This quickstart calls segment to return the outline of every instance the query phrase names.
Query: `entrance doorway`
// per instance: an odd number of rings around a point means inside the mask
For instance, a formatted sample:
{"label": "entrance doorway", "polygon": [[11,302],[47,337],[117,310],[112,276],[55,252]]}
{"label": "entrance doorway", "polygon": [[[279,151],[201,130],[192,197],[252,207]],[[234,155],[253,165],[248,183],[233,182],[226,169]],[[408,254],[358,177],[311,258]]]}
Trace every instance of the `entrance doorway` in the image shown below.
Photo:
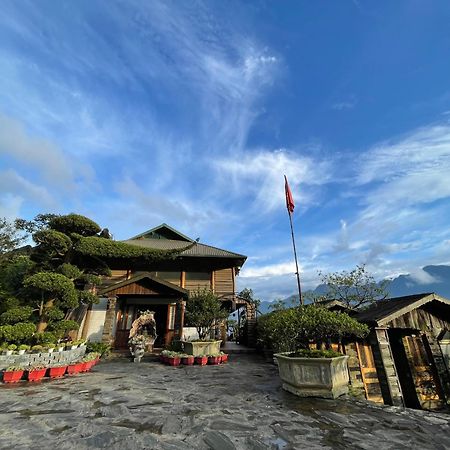
{"label": "entrance doorway", "polygon": [[392,329],[388,331],[392,352],[404,398],[405,406],[417,409],[437,409],[442,407],[442,395],[439,381],[436,376],[434,364],[432,358],[427,350],[428,343],[425,336],[422,336],[419,331],[400,329]]}
{"label": "entrance doorway", "polygon": [[145,311],[153,311],[155,315],[157,338],[154,345],[155,348],[164,346],[166,338],[167,328],[167,323],[169,304],[151,304],[139,302],[133,302],[133,300],[122,299],[120,303],[120,307],[117,316],[115,339],[115,344],[114,346],[116,350],[124,350],[128,348],[129,333],[133,322]]}

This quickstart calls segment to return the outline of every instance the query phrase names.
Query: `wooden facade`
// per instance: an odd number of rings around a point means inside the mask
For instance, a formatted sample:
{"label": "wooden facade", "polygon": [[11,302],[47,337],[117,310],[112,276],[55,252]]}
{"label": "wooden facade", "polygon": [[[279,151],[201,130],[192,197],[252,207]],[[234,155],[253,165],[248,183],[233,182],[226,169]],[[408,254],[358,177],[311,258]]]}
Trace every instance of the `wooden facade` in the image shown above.
{"label": "wooden facade", "polygon": [[180,253],[175,257],[150,264],[142,260],[124,266],[123,262],[111,262],[111,276],[105,279],[99,291],[99,296],[103,299],[104,309],[103,324],[101,313],[88,312],[82,336],[89,338],[95,328],[101,330],[101,340],[111,343],[117,350],[126,348],[131,324],[143,310],[154,310],[158,336],[155,346],[168,345],[175,336],[182,337],[185,324],[184,319],[184,307],[190,292],[205,289],[212,289],[221,300],[226,308],[232,311],[236,308],[235,277],[246,260],[245,256],[196,242],[165,224],[123,242],[141,247],[158,250],[174,250]]}
{"label": "wooden facade", "polygon": [[440,338],[450,331],[450,301],[435,294],[420,294],[418,295],[395,298],[381,301],[372,307],[354,316],[371,327],[371,333],[365,342],[352,344],[346,347],[356,350],[359,368],[353,364],[358,376],[350,376],[358,388],[358,378],[361,380],[367,399],[393,405],[399,405],[419,409],[438,409],[450,404],[450,375]]}

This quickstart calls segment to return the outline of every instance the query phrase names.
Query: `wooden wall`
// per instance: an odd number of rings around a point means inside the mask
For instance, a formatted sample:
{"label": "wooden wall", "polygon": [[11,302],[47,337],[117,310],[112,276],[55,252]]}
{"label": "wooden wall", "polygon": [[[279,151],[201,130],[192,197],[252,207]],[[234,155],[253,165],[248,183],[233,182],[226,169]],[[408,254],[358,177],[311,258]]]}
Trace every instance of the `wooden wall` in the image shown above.
{"label": "wooden wall", "polygon": [[424,331],[428,329],[431,330],[441,330],[445,328],[450,329],[450,316],[448,322],[442,319],[443,315],[438,316],[433,310],[433,307],[430,303],[420,308],[415,309],[387,323],[386,326],[392,328],[409,328]]}
{"label": "wooden wall", "polygon": [[214,279],[214,289],[216,294],[220,297],[233,297],[235,292],[234,273],[234,268],[228,268],[226,269],[218,270],[213,273]]}

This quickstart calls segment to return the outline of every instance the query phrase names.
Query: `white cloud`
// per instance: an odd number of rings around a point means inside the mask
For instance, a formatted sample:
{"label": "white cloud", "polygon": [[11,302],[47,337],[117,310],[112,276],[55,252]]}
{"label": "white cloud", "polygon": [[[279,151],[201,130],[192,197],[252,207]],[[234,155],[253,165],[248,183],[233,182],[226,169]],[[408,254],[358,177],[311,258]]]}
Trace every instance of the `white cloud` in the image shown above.
{"label": "white cloud", "polygon": [[297,207],[303,208],[313,204],[313,196],[310,190],[306,190],[306,186],[319,186],[331,181],[331,164],[327,161],[321,161],[315,160],[311,157],[304,157],[283,149],[273,151],[265,151],[247,152],[232,158],[220,159],[214,163],[217,171],[230,186],[240,195],[251,195],[254,208],[262,212],[269,212],[285,206],[284,179],[282,175],[286,175]]}

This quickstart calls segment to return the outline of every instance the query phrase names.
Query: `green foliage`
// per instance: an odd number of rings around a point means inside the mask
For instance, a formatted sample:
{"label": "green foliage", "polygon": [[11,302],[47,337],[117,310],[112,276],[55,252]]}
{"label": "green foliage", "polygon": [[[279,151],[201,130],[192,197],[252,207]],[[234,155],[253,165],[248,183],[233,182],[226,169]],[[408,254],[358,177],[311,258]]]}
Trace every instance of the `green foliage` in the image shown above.
{"label": "green foliage", "polygon": [[10,309],[15,308],[20,306],[20,302],[16,297],[12,297],[7,294],[1,291],[0,296],[0,313],[6,312]]}
{"label": "green foliage", "polygon": [[21,236],[16,226],[5,218],[0,218],[0,257],[13,250],[19,246],[24,240],[26,236]]}
{"label": "green foliage", "polygon": [[179,254],[180,250],[171,250],[167,251],[150,249],[108,239],[94,236],[90,237],[83,237],[78,240],[74,247],[76,252],[80,253],[82,255],[91,256],[99,258],[118,259],[138,260],[149,262],[172,257]]}
{"label": "green foliage", "polygon": [[65,315],[63,311],[56,307],[54,307],[52,308],[47,310],[46,315],[49,322],[53,322],[58,321],[63,319]]}
{"label": "green foliage", "polygon": [[71,331],[78,330],[79,326],[79,325],[76,321],[70,320],[64,320],[50,324],[49,328],[53,331],[60,332],[66,332]]}
{"label": "green foliage", "polygon": [[78,234],[82,236],[93,236],[99,233],[101,229],[99,225],[90,219],[84,216],[76,214],[69,214],[64,216],[57,216],[52,218],[49,222],[49,228],[58,231],[67,235],[74,233]]}
{"label": "green foliage", "polygon": [[228,311],[222,309],[222,305],[219,299],[211,290],[203,289],[191,293],[186,305],[185,315],[186,321],[190,326],[194,326],[197,330],[200,339],[205,339],[214,324],[228,317]]}
{"label": "green foliage", "polygon": [[34,266],[34,262],[27,256],[20,255],[18,256],[12,257],[2,263],[0,274],[0,286],[12,296],[17,294],[22,287],[23,281],[26,275],[31,272]]}
{"label": "green foliage", "polygon": [[8,310],[0,315],[0,324],[14,324],[20,322],[26,322],[31,316],[33,312],[33,308],[28,306],[24,306],[22,307],[18,307],[12,308]]}
{"label": "green foliage", "polygon": [[71,280],[74,281],[81,278],[83,274],[81,270],[76,266],[68,263],[64,263],[57,268],[57,271]]}
{"label": "green foliage", "polygon": [[299,349],[293,353],[292,353],[288,356],[294,357],[317,358],[332,358],[336,357],[343,356],[342,353],[337,352],[333,350],[328,350],[308,349]]}
{"label": "green foliage", "polygon": [[57,339],[57,337],[54,333],[45,331],[46,332],[38,333],[34,336],[34,341],[38,344],[51,344],[56,343]]}
{"label": "green foliage", "polygon": [[347,307],[355,309],[367,306],[388,296],[387,287],[389,281],[386,280],[378,284],[373,276],[367,271],[365,265],[359,265],[350,272],[345,271],[328,274],[319,274],[321,278],[321,282],[327,286],[327,291],[325,295],[319,296],[314,299],[315,301],[332,300],[338,300],[345,304]]}
{"label": "green foliage", "polygon": [[29,342],[36,330],[36,325],[32,323],[28,322],[22,322],[12,325],[6,325],[0,326],[0,340],[2,340],[13,343],[22,343]]}
{"label": "green foliage", "polygon": [[99,300],[98,296],[89,291],[80,291],[78,292],[79,296],[79,300],[80,304],[90,305],[91,304],[96,304],[100,301]]}
{"label": "green foliage", "polygon": [[245,288],[240,292],[239,291],[238,297],[242,298],[246,300],[250,303],[254,305],[256,312],[256,314],[260,313],[259,309],[260,303],[261,305],[261,300],[254,297],[253,289]]}
{"label": "green foliage", "polygon": [[60,306],[68,308],[75,308],[78,304],[78,297],[73,282],[62,274],[49,272],[39,272],[27,278],[24,283],[24,286],[30,288],[37,290],[47,300],[57,300]]}
{"label": "green foliage", "polygon": [[63,233],[53,230],[41,230],[33,234],[33,239],[37,245],[32,254],[32,258],[34,261],[48,263],[54,260],[62,260],[72,246],[72,242],[70,238]]}
{"label": "green foliage", "polygon": [[339,341],[344,337],[364,337],[368,332],[367,326],[356,321],[346,314],[332,311],[320,306],[311,305],[275,311],[261,317],[258,323],[258,339],[261,344],[276,351],[295,351],[302,348],[307,348],[311,342],[318,343],[328,343],[332,341]]}

